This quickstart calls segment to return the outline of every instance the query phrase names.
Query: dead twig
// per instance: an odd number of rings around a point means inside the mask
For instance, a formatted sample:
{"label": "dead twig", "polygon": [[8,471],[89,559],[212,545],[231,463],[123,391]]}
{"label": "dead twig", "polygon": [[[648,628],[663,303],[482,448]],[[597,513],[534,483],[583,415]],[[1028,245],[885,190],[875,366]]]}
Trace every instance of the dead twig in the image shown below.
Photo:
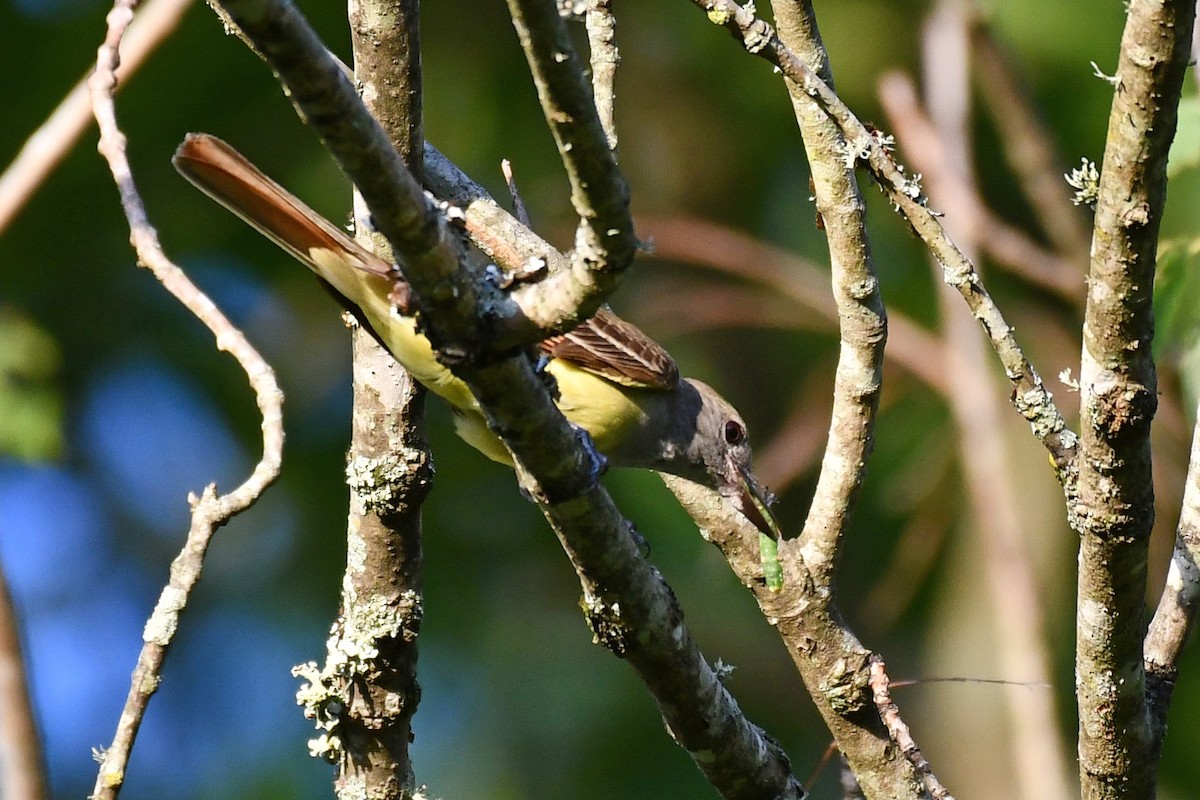
{"label": "dead twig", "polygon": [[934,800],[953,800],[953,796],[940,782],[933,773],[930,764],[924,757],[900,715],[898,708],[890,696],[889,682],[884,661],[879,655],[873,654],[870,658],[870,685],[874,702],[893,742],[900,748],[905,757],[914,767],[930,795]]}
{"label": "dead twig", "polygon": [[113,101],[120,42],[133,17],[135,0],[118,0],[107,17],[108,30],[98,53],[97,68],[89,82],[93,111],[100,128],[100,150],[110,166],[131,231],[131,240],[141,264],[151,270],[160,283],[214,333],[217,348],[231,353],[245,371],[262,415],[263,455],[249,478],[228,494],[220,496],[212,483],[199,496],[191,495],[192,517],[185,545],[170,567],[170,578],[145,626],[142,649],[132,678],[130,691],[111,744],[103,753],[93,796],[97,800],[115,800],[123,784],[128,758],[151,696],[160,684],[162,663],[178,627],[180,614],[200,576],[206,551],[217,529],[254,503],[279,474],[283,442],[282,397],[272,369],[222,313],[162,251],[137,189],[125,152],[126,139],[118,124]]}

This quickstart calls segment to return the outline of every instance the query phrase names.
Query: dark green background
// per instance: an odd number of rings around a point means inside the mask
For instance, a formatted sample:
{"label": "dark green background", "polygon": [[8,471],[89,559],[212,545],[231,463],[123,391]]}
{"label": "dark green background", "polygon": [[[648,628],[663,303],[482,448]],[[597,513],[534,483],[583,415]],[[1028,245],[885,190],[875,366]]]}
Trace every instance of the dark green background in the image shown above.
{"label": "dark green background", "polygon": [[[56,798],[86,795],[95,773],[87,748],[109,741],[139,644],[140,628],[186,530],[186,494],[213,480],[230,489],[254,464],[259,420],[239,370],[134,261],[114,190],[90,132],[0,237],[1,356],[24,363],[28,374],[17,388],[33,410],[13,448],[54,441],[55,408],[61,408],[60,451],[49,458],[0,458],[0,550],[25,620]],[[134,170],[164,246],[244,329],[275,367],[287,398],[284,476],[265,501],[220,532],[131,765],[125,798],[328,797],[331,769],[304,754],[310,730],[294,703],[293,663],[321,659],[340,584],[346,491],[340,480],[348,432],[348,341],[334,305],[307,273],[175,176],[168,157],[188,130],[218,133],[335,221],[347,218],[349,187],[283,98],[271,74],[200,5],[118,97]],[[573,574],[537,510],[519,498],[512,475],[457,442],[444,409],[431,401],[430,425],[438,475],[426,509],[427,596],[414,760],[418,778],[440,797],[710,797],[712,792],[664,731],[649,697],[627,666],[590,642]],[[800,142],[780,80],[685,1],[618,3],[620,156],[640,215],[690,215],[733,227],[824,263]],[[867,644],[885,654],[895,678],[955,676],[1025,679],[999,670],[973,523],[960,484],[954,429],[943,401],[904,370],[890,367],[877,444],[838,586],[841,605]],[[510,24],[500,0],[435,0],[423,7],[427,137],[500,197],[499,160],[510,158],[538,231],[565,247],[573,230],[566,185]],[[773,630],[653,474],[614,473],[605,479],[676,591],[705,654],[738,667],[727,683],[749,716],[780,740],[805,778],[829,742]],[[1044,455],[1012,414],[1011,437],[1055,660],[1052,690],[939,683],[897,691],[896,698],[939,775],[960,797],[1008,797],[1003,694],[1053,690],[1072,738],[1073,541]],[[737,282],[644,258],[612,301],[675,352],[685,373],[711,382],[743,411],[759,444],[769,442],[804,395],[826,405],[837,351],[835,333],[821,327],[761,330],[752,326],[685,333],[665,281],[688,280],[737,290]],[[1113,71],[1122,22],[1121,2],[994,3],[997,34],[1015,53],[1068,166],[1101,156],[1110,92],[1087,63]],[[107,8],[93,0],[0,3],[1,161],[6,163],[93,60]],[[884,124],[874,88],[884,70],[916,70],[919,27],[928,3],[859,1],[817,3],[840,92],[862,118]],[[935,327],[934,278],[919,244],[869,185],[864,185],[885,298],[895,311]],[[998,270],[987,279],[1047,378],[1077,363],[1078,312]],[[1193,760],[1200,697],[1192,656],[1176,694],[1160,796],[1200,797]],[[996,130],[982,114],[974,129],[982,193],[999,214],[1021,225],[1033,218],[999,154]],[[1196,235],[1194,171],[1173,186],[1168,235]],[[301,6],[334,49],[349,58],[343,6],[306,2]],[[815,478],[815,465],[783,491],[779,510],[786,531],[800,529]],[[1165,486],[1154,569],[1161,574],[1177,507],[1177,487]],[[814,796],[838,796],[828,769]],[[15,334],[24,323],[44,333],[31,344]],[[1054,382],[1065,408],[1075,401]]]}

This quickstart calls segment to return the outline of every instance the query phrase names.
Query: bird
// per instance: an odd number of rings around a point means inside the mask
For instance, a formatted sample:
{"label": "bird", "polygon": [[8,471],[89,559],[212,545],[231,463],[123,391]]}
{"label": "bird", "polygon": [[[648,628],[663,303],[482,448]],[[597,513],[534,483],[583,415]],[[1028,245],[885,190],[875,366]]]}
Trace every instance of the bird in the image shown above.
{"label": "bird", "polygon": [[[596,449],[615,467],[642,468],[675,475],[709,487],[731,502],[766,537],[775,542],[782,535],[770,507],[771,497],[755,478],[747,426],[734,407],[706,383],[681,377],[676,362],[659,343],[603,305],[595,315],[565,333],[548,337],[538,344],[561,411],[570,422],[586,431]],[[327,220],[252,164],[232,146],[210,134],[188,133],[172,159],[175,168],[193,185],[238,216],[315,273],[359,317],[414,379],[452,406],[458,436],[492,460],[512,466],[512,458],[502,441],[488,428],[482,410],[467,385],[440,361],[413,317],[399,312],[396,289],[401,276],[396,266],[363,247],[344,230]]]}

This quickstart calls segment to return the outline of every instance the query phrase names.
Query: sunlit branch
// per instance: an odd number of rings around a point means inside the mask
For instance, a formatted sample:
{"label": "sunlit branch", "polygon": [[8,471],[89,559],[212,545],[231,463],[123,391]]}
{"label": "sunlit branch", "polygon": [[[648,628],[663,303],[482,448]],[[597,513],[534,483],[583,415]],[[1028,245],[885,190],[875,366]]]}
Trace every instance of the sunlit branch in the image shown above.
{"label": "sunlit branch", "polygon": [[218,349],[230,352],[246,373],[262,415],[263,455],[249,478],[228,494],[220,495],[211,483],[200,496],[191,495],[192,519],[184,548],[171,564],[169,584],[164,588],[143,633],[144,643],[133,673],[130,691],[112,742],[103,754],[93,796],[97,800],[113,800],[122,788],[130,752],[150,699],[160,684],[162,663],[178,628],[180,615],[201,574],[205,553],[217,529],[254,503],[279,474],[283,444],[282,397],[271,368],[218,309],[162,251],[135,184],[125,151],[126,140],[118,125],[113,98],[121,38],[133,18],[134,0],[118,0],[108,15],[108,30],[98,54],[97,69],[90,81],[93,111],[100,127],[100,150],[113,173],[139,262],[152,271],[161,284],[213,332]]}

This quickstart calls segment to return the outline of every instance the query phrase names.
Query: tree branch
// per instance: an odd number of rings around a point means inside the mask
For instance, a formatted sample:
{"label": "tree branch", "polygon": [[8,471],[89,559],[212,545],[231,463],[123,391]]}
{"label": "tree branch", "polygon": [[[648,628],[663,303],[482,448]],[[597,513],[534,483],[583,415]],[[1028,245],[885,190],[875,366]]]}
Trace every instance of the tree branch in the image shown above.
{"label": "tree branch", "polygon": [[1096,211],[1081,369],[1081,431],[1078,520],[1081,537],[1079,564],[1076,673],[1080,728],[1079,754],[1084,799],[1153,797],[1155,790],[1155,750],[1146,704],[1143,646],[1147,548],[1154,517],[1149,434],[1158,396],[1150,344],[1153,332],[1152,291],[1158,234],[1165,197],[1167,155],[1176,127],[1178,102],[1190,51],[1196,0],[1134,0],[1130,5],[1121,47]]}
{"label": "tree branch", "polygon": [[[864,228],[864,207],[852,170],[843,162],[844,142],[841,133],[794,83],[788,87],[811,167],[818,210],[823,219],[830,250],[833,293],[840,323],[841,353],[836,374],[829,438],[813,502],[800,538],[779,543],[779,553],[784,572],[783,588],[777,592],[754,590],[763,613],[776,625],[817,707],[867,795],[897,798],[919,796],[912,766],[890,742],[887,729],[866,698],[868,653],[845,623],[833,602],[833,579],[841,545],[861,483],[870,450],[881,385],[886,320]],[[727,558],[736,575],[749,587],[758,587],[753,578],[761,569],[757,538],[737,520],[728,517],[710,491],[681,479],[665,477],[667,484]],[[807,63],[831,76],[811,5],[807,1],[795,3],[773,2],[774,13],[793,46],[801,49]]]}
{"label": "tree branch", "polygon": [[1200,425],[1193,433],[1189,468],[1172,558],[1165,587],[1148,630],[1144,647],[1144,654],[1152,743],[1156,751],[1160,749],[1166,729],[1166,719],[1179,671],[1178,661],[1195,623],[1200,603]]}
{"label": "tree branch", "polygon": [[609,147],[615,156],[618,151],[618,138],[614,117],[615,95],[614,87],[616,71],[621,61],[615,39],[615,18],[611,9],[611,0],[588,0],[585,22],[589,45],[589,59],[591,67],[593,93],[598,116]]}
{"label": "tree branch", "polygon": [[898,745],[905,757],[913,766],[929,794],[935,800],[955,800],[933,773],[931,766],[922,754],[909,729],[900,716],[898,708],[890,695],[889,679],[886,673],[886,666],[881,657],[874,655],[870,660],[870,685],[872,692],[872,698],[892,738]]}
{"label": "tree branch", "polygon": [[[594,482],[587,492],[562,501],[542,504],[542,509],[557,534],[580,579],[583,590],[582,604],[597,642],[629,662],[654,695],[673,738],[689,752],[709,781],[726,798],[782,797],[801,798],[805,793],[791,773],[789,762],[778,745],[744,717],[698,649],[683,623],[682,610],[659,572],[643,558],[626,522],[602,486]],[[542,500],[570,475],[549,482],[533,480],[532,475],[551,475],[555,465],[539,458],[538,441],[561,433],[552,418],[562,419],[544,391],[535,404],[528,402],[529,391],[517,383],[502,366],[484,368],[489,374],[472,387],[485,410],[505,407],[503,414],[488,418],[494,430],[500,416],[521,428],[500,428],[517,460],[518,474],[527,491]]]}
{"label": "tree branch", "polygon": [[838,748],[851,760],[855,774],[863,782],[868,796],[899,800],[924,797],[914,768],[889,737],[869,693],[869,663],[872,653],[859,642],[830,598],[830,587],[818,587],[804,561],[797,539],[780,542],[779,553],[784,585],[779,592],[768,592],[763,583],[758,529],[730,508],[715,491],[686,479],[663,474],[664,482],[700,527],[703,537],[717,547],[741,582],[753,592],[763,614],[776,628],[814,701],[835,738]]}
{"label": "tree branch", "polygon": [[[522,283],[510,292],[502,292],[462,260],[461,246],[454,231],[389,144],[386,135],[362,105],[350,80],[289,0],[214,0],[222,15],[237,28],[280,77],[299,112],[314,129],[372,209],[374,224],[404,261],[405,278],[411,283],[417,308],[428,317],[425,333],[447,361],[488,361],[567,329],[593,314],[619,277],[620,252],[632,253],[632,228],[620,224],[613,194],[582,195],[597,206],[595,217],[584,215],[588,235],[570,269],[551,273],[536,283]],[[613,248],[610,264],[596,255],[606,251],[602,245]],[[560,135],[580,136],[575,126],[567,125]],[[480,306],[489,310],[482,318],[473,314]],[[594,177],[585,170],[580,179]],[[566,114],[575,109],[567,103]]]}
{"label": "tree branch", "polygon": [[570,275],[570,260],[502,206],[480,185],[475,182],[427,141],[424,150],[424,183],[435,196],[459,209],[463,213],[462,225],[471,242],[498,265],[510,272],[520,272],[532,263],[545,262],[547,277],[536,285],[548,290],[557,275]]}
{"label": "tree branch", "polygon": [[[629,527],[598,480],[601,461],[577,430],[564,419],[525,354],[497,361],[463,358],[452,365],[477,398],[491,429],[499,433],[513,456],[521,486],[537,502],[558,535],[582,582],[585,608],[598,641],[630,662],[653,693],[669,729],[721,794],[731,798],[777,797],[796,798],[804,796],[780,747],[744,717],[682,624],[682,613],[668,585],[640,553]],[[388,220],[389,212],[408,207],[395,196],[409,194],[407,171],[374,161],[389,159],[378,144],[378,128],[362,110],[340,69],[292,7],[273,0],[262,3],[227,0],[221,6],[273,65],[310,124],[321,134],[346,172],[358,184],[363,165],[373,163],[380,173],[368,172],[359,187],[380,228],[403,261],[428,325],[448,325],[450,330],[479,331],[479,318],[493,314],[504,320],[511,300],[473,306],[491,286],[460,286],[456,280],[472,278],[463,267],[448,268],[451,247],[442,235],[400,235],[389,228],[428,219],[422,214]],[[441,291],[460,290],[455,298],[439,297],[426,305],[422,290],[431,286]],[[409,246],[432,241],[434,249],[409,253]],[[550,276],[535,287],[569,285]],[[592,311],[578,308],[565,311],[574,320]],[[398,193],[382,184],[393,178],[404,189]],[[454,314],[469,315],[469,319],[451,320]]]}
{"label": "tree branch", "polygon": [[783,44],[770,26],[731,0],[690,0],[695,5],[707,11],[710,20],[728,29],[746,49],[778,67],[785,77],[797,84],[837,125],[847,141],[846,160],[866,165],[889,199],[943,266],[945,281],[959,291],[988,336],[1013,386],[1012,405],[1031,425],[1034,434],[1049,452],[1071,509],[1075,505],[1077,472],[1075,458],[1078,437],[1070,430],[1041,379],[1023,353],[1009,325],[982,284],[973,264],[951,241],[935,215],[925,205],[918,182],[904,173],[891,157],[889,138],[867,129],[824,81]]}
{"label": "tree branch", "polygon": [[[422,182],[440,200],[456,207],[462,214],[461,223],[472,243],[499,266],[510,272],[523,272],[533,263],[545,263],[546,277],[536,284],[537,291],[556,297],[561,283],[563,297],[569,298],[571,279],[570,260],[544,239],[495,201],[487,190],[472,179],[447,157],[426,140],[424,147]],[[252,39],[237,27],[237,23],[221,5],[213,4],[213,10],[231,32],[264,61],[269,61]],[[353,80],[353,71],[326,49],[326,55],[348,80]],[[534,286],[518,286],[512,293],[519,296]]]}
{"label": "tree branch", "polygon": [[[829,440],[815,494],[800,540],[801,552],[821,595],[827,595],[831,586],[842,540],[855,504],[873,444],[873,434],[882,384],[882,368],[887,321],[865,229],[865,207],[852,169],[844,163],[845,142],[841,132],[799,86],[791,81],[787,86],[809,161],[817,209],[823,221],[830,254],[832,286],[840,327],[841,351],[835,381]],[[772,5],[782,38],[808,66],[831,84],[832,75],[810,0],[773,0]],[[847,753],[853,767],[855,758]]]}
{"label": "tree branch", "polygon": [[1080,268],[1069,260],[1048,251],[1026,234],[998,217],[987,207],[973,185],[960,180],[944,168],[944,146],[931,118],[920,105],[915,88],[908,77],[897,71],[883,76],[879,83],[879,96],[892,128],[914,168],[922,174],[929,185],[938,184],[941,188],[936,200],[942,207],[953,208],[958,216],[975,218],[976,222],[972,227],[978,246],[1011,272],[1053,293],[1074,306],[1082,303],[1084,283]]}
{"label": "tree branch", "polygon": [[118,125],[113,100],[121,37],[132,19],[134,0],[118,0],[109,14],[107,34],[99,50],[96,71],[89,82],[94,112],[100,128],[100,149],[114,176],[140,264],[150,269],[163,286],[215,334],[217,348],[231,353],[245,371],[262,415],[263,455],[249,478],[228,494],[218,496],[215,485],[210,484],[199,497],[191,494],[192,518],[184,548],[171,564],[170,579],[145,627],[142,648],[132,678],[130,691],[112,743],[104,753],[92,798],[96,800],[115,800],[123,784],[128,758],[151,696],[161,683],[161,666],[178,627],[180,614],[200,576],[207,547],[217,529],[253,503],[278,476],[283,446],[282,397],[271,368],[213,304],[162,251],[133,179],[125,151],[125,138]]}
{"label": "tree branch", "polygon": [[[570,264],[582,294],[573,300],[576,306],[586,303],[588,294],[610,294],[633,258],[637,244],[629,209],[629,189],[619,170],[584,71],[554,0],[508,0],[509,11],[531,70],[544,115],[556,143],[571,186],[571,202],[580,219]],[[607,104],[611,118],[611,95]]]}
{"label": "tree branch", "polygon": [[[297,9],[287,0],[227,0],[218,4],[250,40],[275,71],[300,114],[318,134],[339,165],[362,194],[372,212],[374,225],[387,239],[395,254],[404,261],[405,277],[412,285],[416,306],[428,315],[426,335],[449,359],[471,361],[493,351],[489,332],[474,313],[483,301],[496,308],[497,318],[508,319],[517,313],[513,303],[478,277],[465,261],[461,241],[442,214],[428,201],[420,184],[395,151],[385,132],[362,104],[355,87]],[[504,350],[515,343],[504,342]]]}
{"label": "tree branch", "polygon": [[[1003,431],[1003,391],[994,381],[994,367],[972,319],[951,287],[941,286],[938,295],[947,371],[952,377],[947,398],[957,429],[958,463],[963,472],[970,521],[983,548],[981,571],[991,599],[989,606],[996,630],[995,661],[1004,676],[1039,683],[1050,682],[1050,661],[1043,638],[1043,609],[1024,533],[1021,498],[1012,469],[1012,450]],[[972,255],[980,245],[988,222],[981,209],[971,160],[970,47],[968,20],[957,0],[942,0],[925,21],[922,39],[922,78],[937,146],[921,152],[896,132],[905,147],[923,173],[933,202],[951,210],[944,223],[957,244]],[[1009,691],[1006,696],[1012,788],[1018,795],[1068,797],[1074,789],[1051,694]]]}
{"label": "tree branch", "polygon": [[[411,723],[421,696],[417,676],[417,641],[422,619],[423,566],[421,508],[433,478],[432,460],[424,436],[424,391],[362,325],[353,325],[353,413],[347,476],[351,491],[347,546],[347,567],[343,582],[341,611],[329,641],[326,668],[318,674],[313,664],[300,669],[309,682],[301,696],[320,698],[305,709],[325,732],[311,748],[339,765],[335,788],[340,798],[364,790],[374,798],[412,798],[417,788],[409,754]],[[423,152],[419,17],[418,0],[395,3],[361,0],[348,6],[357,81],[367,108],[377,118],[414,175],[421,175]],[[388,246],[363,223],[370,214],[356,197],[358,240],[390,261]]]}

